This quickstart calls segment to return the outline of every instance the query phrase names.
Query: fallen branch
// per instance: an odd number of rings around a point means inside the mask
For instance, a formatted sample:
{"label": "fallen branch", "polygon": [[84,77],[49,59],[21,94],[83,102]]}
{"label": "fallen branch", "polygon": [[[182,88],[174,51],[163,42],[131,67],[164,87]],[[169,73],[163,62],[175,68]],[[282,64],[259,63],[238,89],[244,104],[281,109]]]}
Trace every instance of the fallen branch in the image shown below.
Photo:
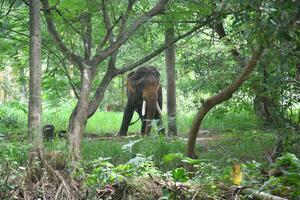
{"label": "fallen branch", "polygon": [[228,191],[233,191],[233,193],[237,193],[235,192],[238,191],[238,194],[247,195],[252,195],[254,199],[265,200],[288,200],[288,199],[276,196],[257,190],[250,188],[245,187],[231,186],[227,186],[223,184],[220,184],[218,187],[222,190]]}

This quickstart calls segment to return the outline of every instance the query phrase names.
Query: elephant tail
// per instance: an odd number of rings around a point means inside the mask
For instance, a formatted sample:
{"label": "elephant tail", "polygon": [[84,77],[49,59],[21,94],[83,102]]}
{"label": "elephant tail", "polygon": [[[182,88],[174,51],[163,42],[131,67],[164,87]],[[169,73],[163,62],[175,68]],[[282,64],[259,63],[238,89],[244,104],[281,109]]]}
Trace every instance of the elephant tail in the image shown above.
{"label": "elephant tail", "polygon": [[135,121],[130,123],[129,126],[133,125],[139,121],[140,119],[140,117],[137,117],[139,118]]}

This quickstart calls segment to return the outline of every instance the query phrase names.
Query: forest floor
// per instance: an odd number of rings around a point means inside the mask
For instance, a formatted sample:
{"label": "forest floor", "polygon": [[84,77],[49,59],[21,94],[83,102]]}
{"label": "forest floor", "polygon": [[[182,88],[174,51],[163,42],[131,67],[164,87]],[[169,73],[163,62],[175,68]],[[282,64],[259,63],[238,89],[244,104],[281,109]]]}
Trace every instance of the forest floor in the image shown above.
{"label": "forest floor", "polygon": [[[201,130],[197,139],[196,152],[200,159],[191,162],[195,162],[196,171],[190,172],[185,170],[183,160],[187,160],[184,155],[186,148],[187,135],[180,135],[176,137],[165,137],[154,134],[148,137],[142,137],[138,135],[132,134],[127,137],[119,137],[114,134],[86,134],[83,146],[83,161],[80,171],[76,172],[75,176],[78,183],[67,177],[68,171],[68,165],[62,161],[61,153],[54,153],[66,151],[66,141],[57,139],[49,143],[45,143],[46,151],[45,158],[40,157],[31,174],[41,178],[28,189],[28,194],[39,195],[38,191],[48,187],[50,191],[61,191],[59,195],[68,195],[67,190],[81,190],[81,183],[90,189],[88,195],[116,199],[121,196],[125,199],[157,199],[162,196],[171,198],[192,199],[230,199],[237,195],[233,189],[224,190],[219,188],[223,183],[232,184],[232,163],[239,163],[239,166],[243,166],[243,186],[258,188],[263,185],[266,179],[265,175],[261,174],[262,166],[267,166],[268,158],[274,149],[275,137],[272,132],[257,130],[229,130],[225,131]],[[28,151],[30,146],[20,140],[15,140],[11,137],[3,137],[0,142],[1,154],[3,162],[1,175],[4,182],[0,182],[0,198],[3,191],[10,191],[17,195],[23,195],[22,190],[18,189],[21,183],[17,180],[25,180],[23,175],[28,165]],[[40,168],[38,163],[47,163],[42,160],[46,160],[55,171],[48,167]],[[49,159],[47,152],[54,156]],[[63,189],[68,182],[67,189]],[[48,192],[44,195],[52,196]],[[4,174],[6,170],[10,175]],[[29,189],[35,188],[35,192]],[[85,188],[82,192],[88,192]]]}
{"label": "forest floor", "polygon": [[[199,131],[195,151],[200,159],[190,160],[184,156],[187,148],[188,132],[193,115],[187,115],[179,120],[178,125],[180,134],[176,137],[160,136],[156,133],[155,126],[149,137],[141,137],[139,133],[140,127],[139,123],[134,124],[129,130],[129,137],[118,137],[117,134],[123,113],[111,113],[97,112],[94,117],[89,121],[83,143],[82,156],[82,162],[78,171],[73,176],[88,189],[82,192],[88,192],[89,197],[111,197],[120,191],[127,194],[130,199],[155,199],[159,196],[174,199],[174,195],[178,197],[183,194],[185,199],[232,199],[232,190],[229,191],[229,197],[223,190],[217,189],[220,183],[232,184],[233,163],[238,163],[242,168],[243,177],[241,182],[243,186],[258,188],[264,186],[265,191],[272,192],[276,189],[274,193],[280,196],[287,196],[285,191],[296,191],[291,186],[286,186],[283,178],[273,179],[267,184],[267,178],[261,171],[272,168],[268,159],[272,154],[276,143],[276,134],[271,130],[261,130],[252,115],[242,114],[227,115],[222,118],[211,117],[206,120],[204,129]],[[16,194],[22,186],[22,181],[28,165],[28,153],[31,147],[25,135],[26,131],[21,128],[19,130],[4,128],[0,135],[0,199],[4,199],[12,192]],[[37,193],[43,191],[43,187],[49,187],[49,191],[61,191],[59,195],[67,195],[67,191],[62,184],[61,177],[66,178],[70,170],[69,164],[65,164],[63,170],[57,169],[61,176],[50,169],[40,168],[43,159],[40,157],[32,173],[46,182],[37,181],[38,185],[34,184],[37,188],[31,186]],[[67,140],[57,138],[51,142],[45,142],[45,159],[49,159],[48,154],[58,155],[58,160],[61,164],[60,154],[68,152]],[[69,117],[65,112],[54,113],[45,117],[45,123],[54,123],[56,131],[65,129]],[[300,146],[293,145],[289,151],[300,157]],[[192,162],[197,169],[191,172],[185,169],[186,162]],[[76,190],[77,182],[72,182],[70,178],[64,181],[70,181],[69,191]],[[273,186],[274,180],[278,182],[279,186]],[[25,119],[18,114],[18,120]],[[53,166],[54,170],[62,164]],[[54,158],[50,158],[49,163],[53,162]],[[12,125],[19,124],[13,121]],[[286,159],[295,159],[291,156]],[[53,183],[47,180],[55,180]],[[48,178],[49,173],[53,174]]]}

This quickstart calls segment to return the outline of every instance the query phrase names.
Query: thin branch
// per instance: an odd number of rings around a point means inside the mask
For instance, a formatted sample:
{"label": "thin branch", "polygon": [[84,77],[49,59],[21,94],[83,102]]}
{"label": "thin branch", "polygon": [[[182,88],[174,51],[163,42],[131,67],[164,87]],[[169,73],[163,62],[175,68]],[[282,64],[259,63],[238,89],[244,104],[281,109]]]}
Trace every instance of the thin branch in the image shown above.
{"label": "thin branch", "polygon": [[60,61],[62,64],[62,66],[64,70],[63,70],[65,73],[67,77],[73,91],[77,99],[79,99],[79,95],[76,90],[75,85],[78,89],[79,87],[75,84],[74,84],[70,75],[67,69],[67,67],[66,67],[63,59],[60,60]]}
{"label": "thin branch", "polygon": [[98,52],[97,51],[95,55],[93,58],[94,63],[97,65],[102,61],[108,57],[116,51],[120,46],[124,44],[133,33],[144,23],[149,19],[154,16],[160,13],[165,7],[169,0],[160,0],[155,6],[143,15],[141,16],[131,24],[130,28],[126,31],[121,36],[114,44],[102,51]]}
{"label": "thin branch", "polygon": [[29,7],[29,3],[25,0],[22,1]]}
{"label": "thin branch", "polygon": [[67,25],[71,27],[73,31],[80,35],[81,35],[79,31],[78,32],[77,28],[72,25],[72,23],[70,23],[68,19],[65,18],[59,9],[55,6],[54,8],[56,9],[54,9],[63,20]]}
{"label": "thin branch", "polygon": [[29,35],[25,33],[11,29],[12,28],[8,28],[4,26],[0,28],[10,31],[19,35],[24,36],[29,38]]}
{"label": "thin branch", "polygon": [[0,8],[2,10],[4,3],[5,0],[2,0]]}
{"label": "thin branch", "polygon": [[112,26],[106,33],[106,34],[102,40],[100,42],[97,47],[96,52],[97,52],[101,51],[104,46],[108,40],[109,36],[113,30],[116,25],[117,25],[121,18],[121,15]]}
{"label": "thin branch", "polygon": [[[108,9],[106,5],[105,0],[102,0],[102,5],[103,19],[107,32],[112,29],[111,22],[110,18],[107,12]],[[112,31],[110,31],[109,35],[108,33],[108,38],[111,46],[112,44],[113,46],[114,40],[114,36]]]}
{"label": "thin branch", "polygon": [[83,43],[84,47],[84,59],[86,60],[90,60],[91,55],[92,41],[92,24],[91,22],[92,14],[88,12],[84,13],[81,16],[82,36]]}
{"label": "thin branch", "polygon": [[9,9],[6,13],[5,16],[8,16],[11,11],[14,4],[15,4],[16,0],[13,0],[9,7]]}
{"label": "thin branch", "polygon": [[[168,43],[163,45],[159,48],[137,61],[133,63],[126,66],[120,68],[115,72],[115,76],[119,74],[122,74],[137,67],[142,64],[150,60],[159,54],[163,51],[168,47],[173,44],[174,44],[180,40],[192,34],[204,26],[208,24],[215,19],[215,17],[209,16],[205,21],[199,24],[193,28],[189,31],[183,34],[178,36]],[[217,15],[216,17],[218,17]]]}
{"label": "thin branch", "polygon": [[126,31],[126,24],[130,13],[136,0],[129,0],[128,3],[128,4],[127,8],[125,12],[121,17],[121,21],[120,30],[118,36],[119,39],[123,33],[124,34],[125,29]]}
{"label": "thin branch", "polygon": [[58,33],[53,21],[52,14],[50,9],[48,0],[41,0],[42,5],[43,5],[45,16],[46,21],[48,29],[56,45],[64,56],[67,58],[76,66],[81,70],[83,69],[83,65],[82,61],[83,59],[78,55],[74,53],[69,49],[66,46],[61,37]]}

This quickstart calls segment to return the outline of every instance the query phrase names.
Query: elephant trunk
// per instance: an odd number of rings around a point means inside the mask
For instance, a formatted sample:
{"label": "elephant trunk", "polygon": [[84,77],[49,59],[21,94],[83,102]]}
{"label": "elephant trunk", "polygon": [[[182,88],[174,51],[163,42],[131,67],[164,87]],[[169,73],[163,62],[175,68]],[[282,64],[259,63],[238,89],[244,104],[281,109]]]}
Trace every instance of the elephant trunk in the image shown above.
{"label": "elephant trunk", "polygon": [[154,118],[155,113],[157,108],[156,105],[157,105],[156,96],[155,97],[151,96],[153,97],[146,99],[146,120],[145,118],[146,122],[145,133],[143,134],[150,135],[151,129],[151,125],[152,121]]}

